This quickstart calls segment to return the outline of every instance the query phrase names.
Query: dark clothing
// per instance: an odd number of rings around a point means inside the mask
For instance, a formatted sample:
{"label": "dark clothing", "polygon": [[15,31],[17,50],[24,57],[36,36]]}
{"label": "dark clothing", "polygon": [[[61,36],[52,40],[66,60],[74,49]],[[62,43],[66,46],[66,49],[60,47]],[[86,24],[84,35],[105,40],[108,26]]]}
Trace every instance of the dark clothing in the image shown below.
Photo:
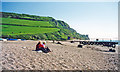
{"label": "dark clothing", "polygon": [[36,46],[36,52],[39,48],[39,42]]}
{"label": "dark clothing", "polygon": [[46,53],[50,52],[50,49],[48,47],[46,48],[41,47],[40,50],[41,50],[45,53]]}
{"label": "dark clothing", "polygon": [[49,53],[50,51],[50,50],[47,46],[47,48],[45,48]]}

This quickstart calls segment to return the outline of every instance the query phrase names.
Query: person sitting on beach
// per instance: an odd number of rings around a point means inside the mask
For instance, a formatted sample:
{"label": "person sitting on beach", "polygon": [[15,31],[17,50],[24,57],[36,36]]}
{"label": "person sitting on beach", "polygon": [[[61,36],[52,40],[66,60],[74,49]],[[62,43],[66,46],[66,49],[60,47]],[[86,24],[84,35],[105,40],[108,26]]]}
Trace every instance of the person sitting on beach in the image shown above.
{"label": "person sitting on beach", "polygon": [[47,47],[45,47],[45,42],[43,42],[42,46],[44,47],[41,47],[45,49],[41,50],[46,53],[51,52],[49,48]]}
{"label": "person sitting on beach", "polygon": [[45,47],[45,42],[42,43],[44,44],[41,44],[40,40],[36,46],[36,51],[39,51],[40,50],[45,53],[51,52],[49,48],[47,47]]}
{"label": "person sitting on beach", "polygon": [[41,43],[41,42],[40,40],[36,46],[36,51],[40,50],[41,46],[42,48],[43,46]]}

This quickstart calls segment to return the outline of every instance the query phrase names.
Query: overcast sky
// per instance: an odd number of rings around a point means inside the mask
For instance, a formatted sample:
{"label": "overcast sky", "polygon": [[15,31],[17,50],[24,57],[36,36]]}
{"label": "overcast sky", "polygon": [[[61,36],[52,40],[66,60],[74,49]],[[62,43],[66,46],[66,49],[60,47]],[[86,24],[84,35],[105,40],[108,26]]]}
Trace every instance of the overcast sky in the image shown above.
{"label": "overcast sky", "polygon": [[62,20],[69,24],[71,28],[74,28],[78,33],[83,34],[88,34],[90,38],[112,38],[110,39],[117,38],[118,36],[118,3],[116,2],[3,2],[2,5],[2,11],[5,12],[9,12],[22,13],[35,15],[44,16],[49,16],[54,18],[58,20]]}

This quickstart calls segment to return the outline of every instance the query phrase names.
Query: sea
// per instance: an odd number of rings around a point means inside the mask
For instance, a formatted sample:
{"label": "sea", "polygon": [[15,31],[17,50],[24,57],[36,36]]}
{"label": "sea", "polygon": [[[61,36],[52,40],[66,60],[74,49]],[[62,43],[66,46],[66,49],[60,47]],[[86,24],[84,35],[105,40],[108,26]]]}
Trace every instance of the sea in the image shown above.
{"label": "sea", "polygon": [[[100,40],[97,42],[117,42],[119,43],[115,45],[120,45],[120,40]],[[95,39],[95,41],[96,41],[96,40]]]}

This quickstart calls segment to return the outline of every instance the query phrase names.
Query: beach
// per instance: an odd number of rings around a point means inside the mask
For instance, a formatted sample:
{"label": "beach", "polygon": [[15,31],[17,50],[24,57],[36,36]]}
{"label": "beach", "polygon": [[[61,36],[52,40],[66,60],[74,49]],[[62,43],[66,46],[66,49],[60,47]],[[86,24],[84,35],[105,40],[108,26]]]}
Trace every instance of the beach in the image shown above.
{"label": "beach", "polygon": [[107,47],[98,46],[92,45],[94,46],[88,45],[83,46],[83,48],[79,48],[77,47],[78,43],[71,43],[68,41],[59,41],[63,44],[55,44],[58,42],[53,43],[52,41],[48,41],[46,42],[46,46],[49,47],[52,52],[46,53],[34,51],[38,42],[38,41],[27,40],[25,41],[0,41],[0,42],[2,45],[1,54],[2,52],[2,57],[1,61],[2,63],[1,65],[4,70],[117,70],[118,54],[117,52],[109,52]]}

